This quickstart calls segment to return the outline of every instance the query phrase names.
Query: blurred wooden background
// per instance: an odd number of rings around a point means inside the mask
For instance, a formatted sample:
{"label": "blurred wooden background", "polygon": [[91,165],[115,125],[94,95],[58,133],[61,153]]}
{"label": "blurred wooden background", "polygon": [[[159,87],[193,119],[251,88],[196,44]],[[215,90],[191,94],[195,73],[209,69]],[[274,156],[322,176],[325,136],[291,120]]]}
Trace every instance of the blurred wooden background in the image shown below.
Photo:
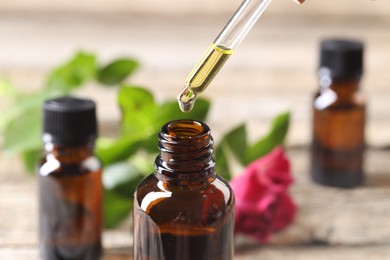
{"label": "blurred wooden background", "polygon": [[[103,0],[87,0],[80,2],[61,0],[52,1],[50,0],[16,0],[12,1],[1,1],[0,6],[1,10],[6,11],[26,11],[65,12],[111,13],[115,12],[132,14],[153,15],[183,15],[194,14],[209,15],[230,14],[237,8],[241,1],[237,0],[212,0],[214,1],[202,0],[195,1],[187,0],[178,1],[170,0],[163,1],[145,0],[132,0],[134,1],[118,0],[107,1]],[[306,0],[305,6],[302,10],[291,1],[287,0],[273,0],[271,8],[266,12],[270,15],[288,14],[309,15],[324,15],[359,16],[363,15],[374,16],[379,15],[386,16],[389,14],[390,2],[383,0],[346,0],[342,1],[336,0],[321,1],[315,0]]]}
{"label": "blurred wooden background", "polygon": [[[247,121],[256,137],[267,128],[270,119],[277,113],[289,109],[294,116],[289,141],[291,145],[305,145],[310,139],[310,104],[312,93],[317,90],[316,72],[318,57],[318,42],[327,37],[344,37],[362,39],[366,45],[366,66],[363,88],[369,98],[368,140],[370,145],[379,146],[389,143],[388,126],[384,123],[388,117],[386,105],[390,96],[387,90],[390,80],[390,2],[382,0],[372,1],[368,0],[320,1],[308,0],[302,7],[289,0],[278,0],[273,2],[204,95],[212,99],[213,107],[209,122],[216,136],[243,121]],[[0,1],[0,76],[8,77],[19,86],[29,89],[39,88],[48,70],[68,58],[78,49],[96,52],[103,61],[115,57],[126,55],[138,58],[143,66],[130,82],[151,88],[159,99],[173,99],[181,89],[187,75],[206,49],[223,27],[240,2],[219,0],[183,1],[166,0],[164,4],[153,1],[76,1],[20,0],[16,1]],[[99,115],[102,122],[118,122],[119,114],[115,104],[115,91],[91,87],[79,94],[91,96],[99,102]]]}
{"label": "blurred wooden background", "polygon": [[[261,248],[245,241],[239,243],[237,259],[285,259],[325,259],[390,259],[390,221],[388,212],[390,208],[390,166],[388,161],[390,142],[389,106],[390,94],[390,2],[385,0],[308,0],[301,7],[289,0],[274,0],[204,95],[212,100],[213,107],[208,121],[216,138],[241,122],[248,122],[251,137],[257,138],[266,131],[272,118],[279,112],[291,110],[292,120],[288,140],[288,148],[296,181],[292,191],[300,209],[299,217],[290,229],[274,237],[271,246]],[[0,2],[0,77],[8,77],[18,86],[32,91],[39,88],[51,67],[62,62],[78,50],[94,51],[102,61],[125,55],[138,58],[143,66],[129,82],[150,88],[159,100],[173,99],[181,89],[186,76],[238,6],[241,1],[213,0],[164,0],[111,1],[95,0],[78,1],[56,0],[16,0]],[[317,88],[316,73],[319,41],[327,37],[344,37],[362,39],[366,45],[366,68],[362,87],[369,99],[369,118],[367,124],[367,138],[369,149],[366,168],[369,174],[365,186],[352,190],[331,189],[313,185],[307,175],[307,146],[310,140],[310,101]],[[19,161],[0,158],[0,259],[36,259],[36,190],[34,178],[26,178]],[[104,131],[114,129],[119,117],[114,90],[101,88],[91,85],[77,93],[93,98],[98,102],[100,122]],[[105,233],[105,245],[114,250],[109,259],[121,259],[121,250],[114,251],[131,243],[127,230]]]}

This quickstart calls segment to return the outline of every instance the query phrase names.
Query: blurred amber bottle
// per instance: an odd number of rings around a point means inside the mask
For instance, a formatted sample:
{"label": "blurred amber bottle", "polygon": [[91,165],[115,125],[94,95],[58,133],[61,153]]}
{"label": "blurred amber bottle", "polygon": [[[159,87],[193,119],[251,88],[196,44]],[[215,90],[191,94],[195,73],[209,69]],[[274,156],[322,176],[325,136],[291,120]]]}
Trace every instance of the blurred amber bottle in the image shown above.
{"label": "blurred amber bottle", "polygon": [[321,49],[319,73],[320,88],[314,99],[313,106],[313,136],[311,152],[311,174],[313,179],[317,182],[321,184],[338,187],[353,187],[362,183],[364,175],[363,170],[363,165],[365,142],[364,135],[366,111],[365,100],[360,90],[360,82],[363,72],[363,43],[357,41],[337,39],[324,40],[321,44]]}
{"label": "blurred amber bottle", "polygon": [[66,260],[70,259],[91,260],[100,259],[102,251],[101,242],[102,214],[102,194],[101,167],[100,163],[93,153],[94,142],[97,136],[97,127],[94,102],[83,99],[65,97],[46,101],[44,105],[44,115],[43,138],[46,154],[42,160],[39,170],[39,212],[40,250],[41,258],[45,260]]}
{"label": "blurred amber bottle", "polygon": [[200,122],[189,120],[181,120],[171,122],[163,126],[159,136],[159,146],[161,153],[156,159],[155,164],[156,171],[144,179],[139,185],[135,193],[134,210],[134,260],[216,260],[233,259],[233,244],[235,209],[234,197],[231,189],[227,183],[215,173],[215,165],[213,157],[213,140],[208,126]]}

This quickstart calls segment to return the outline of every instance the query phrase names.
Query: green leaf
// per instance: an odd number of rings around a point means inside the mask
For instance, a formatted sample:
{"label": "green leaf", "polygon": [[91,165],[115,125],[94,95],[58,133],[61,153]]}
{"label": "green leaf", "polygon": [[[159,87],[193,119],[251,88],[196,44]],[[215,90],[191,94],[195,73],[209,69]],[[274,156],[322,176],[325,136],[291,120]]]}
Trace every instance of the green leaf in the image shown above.
{"label": "green leaf", "polygon": [[[7,125],[16,120],[19,120],[19,118],[26,114],[28,115],[31,111],[41,111],[44,100],[50,97],[49,93],[43,92],[41,93],[27,94],[23,94],[17,93],[10,101],[10,105],[6,109],[4,115],[0,119],[0,130],[3,132]],[[41,121],[37,121],[33,124],[41,124]],[[38,120],[41,118],[34,117]]]}
{"label": "green leaf", "polygon": [[138,169],[128,162],[121,162],[112,164],[104,168],[103,175],[103,184],[106,190],[113,190],[124,197],[132,197],[134,193],[139,182],[144,178],[144,174],[138,170]]}
{"label": "green leaf", "polygon": [[232,176],[229,165],[228,157],[226,151],[226,144],[224,143],[220,143],[222,144],[217,145],[215,149],[215,153],[214,156],[216,164],[216,172],[226,180],[229,181],[232,177]]}
{"label": "green leaf", "polygon": [[37,167],[39,160],[41,156],[41,150],[37,149],[33,149],[35,150],[27,150],[23,151],[22,156],[23,162],[25,167],[28,172],[32,174],[36,172]]}
{"label": "green leaf", "polygon": [[145,176],[155,171],[154,163],[156,158],[158,154],[157,143],[157,138],[155,138],[155,146],[157,150],[155,153],[138,152],[138,153],[131,157],[130,157],[129,161],[131,161],[131,164],[135,167]]}
{"label": "green leaf", "polygon": [[105,189],[104,198],[104,206],[105,228],[113,228],[115,227],[128,217],[133,205],[133,196],[138,185],[144,177],[142,173],[138,169],[128,162],[119,162],[121,163],[116,163],[109,166],[105,167],[103,174],[103,184]]}
{"label": "green leaf", "polygon": [[161,126],[169,121],[181,119],[191,119],[200,121],[204,121],[207,115],[210,108],[210,103],[208,100],[199,98],[194,107],[191,111],[187,113],[183,113],[180,108],[176,100],[172,101],[168,101],[161,104],[157,112],[156,121]]}
{"label": "green leaf", "polygon": [[[182,118],[188,118],[197,120],[201,121],[205,121],[211,105],[210,101],[202,98],[198,98],[192,110],[189,112],[184,113],[180,111],[181,117]],[[176,104],[178,108],[179,109],[180,109],[178,105],[179,104]]]}
{"label": "green leaf", "polygon": [[127,198],[120,195],[114,191],[104,189],[104,211],[103,209],[104,214],[104,228],[114,228],[120,224],[124,220],[129,217],[129,213],[130,213],[133,207],[133,199],[129,197]]}
{"label": "green leaf", "polygon": [[142,149],[149,153],[154,154],[155,154],[159,153],[158,144],[158,136],[160,124],[156,128],[155,132],[152,133],[148,138],[146,135],[142,142]]}
{"label": "green leaf", "polygon": [[258,141],[253,145],[249,147],[245,156],[245,165],[247,165],[253,161],[265,155],[273,150],[277,146],[283,143],[288,131],[290,114],[286,112],[279,115],[273,120],[271,129],[269,133]]}
{"label": "green leaf", "polygon": [[144,88],[135,86],[123,85],[120,89],[118,95],[118,101],[122,114],[122,134],[125,135],[135,133],[142,133],[148,137],[151,133],[155,132],[154,122],[155,114],[157,110],[157,106],[154,100],[153,94]]}
{"label": "green leaf", "polygon": [[151,133],[149,137],[145,138],[143,143],[143,147],[147,152],[152,153],[158,153],[157,140],[157,136],[162,126],[168,122],[173,120],[184,119],[192,119],[202,121],[204,121],[206,117],[210,107],[210,102],[204,99],[199,99],[196,106],[191,112],[187,113],[183,113],[180,109],[176,101],[169,101],[162,103],[156,111],[154,118],[151,123]]}
{"label": "green leaf", "polygon": [[92,53],[79,52],[70,60],[64,64],[54,69],[50,74],[46,85],[46,89],[50,91],[55,91],[67,94],[81,86],[85,81],[95,78],[97,68],[95,55],[91,54]]}
{"label": "green leaf", "polygon": [[8,123],[5,129],[4,134],[4,146],[5,152],[9,154],[13,154],[21,152],[27,150],[33,150],[41,148],[41,142],[40,138],[41,134],[41,126],[40,122],[41,114],[41,110],[37,108],[33,108],[27,113],[21,114]]}
{"label": "green leaf", "polygon": [[0,117],[0,133],[2,132],[9,121],[10,120],[11,120],[14,113],[14,111],[10,111],[11,104],[10,106],[11,101],[14,97],[15,96],[17,91],[16,90],[8,80],[0,78],[0,101],[1,105],[0,108],[3,109],[5,108],[6,113],[2,113]]}
{"label": "green leaf", "polygon": [[142,134],[134,135],[129,134],[121,137],[109,143],[106,141],[103,143],[99,141],[101,139],[98,139],[96,147],[95,152],[97,156],[101,161],[103,165],[108,165],[120,161],[126,160],[139,149],[142,147],[142,142],[144,137]]}
{"label": "green leaf", "polygon": [[0,77],[0,97],[8,97],[6,98],[13,97],[16,93],[16,89],[12,86],[11,82],[5,79],[1,79]]}
{"label": "green leaf", "polygon": [[114,61],[104,67],[98,71],[98,81],[103,84],[109,86],[116,85],[121,83],[139,67],[139,63],[136,60],[132,59],[125,59],[121,58]]}
{"label": "green leaf", "polygon": [[232,130],[223,137],[230,149],[230,150],[239,161],[240,163],[244,164],[245,160],[245,155],[247,151],[247,133],[245,124],[242,124]]}

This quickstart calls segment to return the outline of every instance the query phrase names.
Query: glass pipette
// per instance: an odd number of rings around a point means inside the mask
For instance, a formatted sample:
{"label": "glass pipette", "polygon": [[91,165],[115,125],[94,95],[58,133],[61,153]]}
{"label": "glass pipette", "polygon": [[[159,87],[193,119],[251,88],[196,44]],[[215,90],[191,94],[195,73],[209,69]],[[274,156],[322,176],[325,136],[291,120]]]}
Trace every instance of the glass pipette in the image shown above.
{"label": "glass pipette", "polygon": [[[180,107],[183,112],[187,112],[191,110],[198,95],[205,90],[224,64],[248,33],[270,3],[272,0],[244,0],[224,28],[216,38],[204,55],[187,77],[185,87],[177,97]],[[292,0],[299,3],[303,3],[305,0]]]}
{"label": "glass pipette", "polygon": [[[205,90],[227,60],[242,41],[271,2],[271,0],[244,0],[229,21],[191,72],[187,77],[185,87],[177,97],[180,107],[183,112],[187,112],[191,110],[198,95]],[[301,4],[306,0],[292,0],[298,3]]]}

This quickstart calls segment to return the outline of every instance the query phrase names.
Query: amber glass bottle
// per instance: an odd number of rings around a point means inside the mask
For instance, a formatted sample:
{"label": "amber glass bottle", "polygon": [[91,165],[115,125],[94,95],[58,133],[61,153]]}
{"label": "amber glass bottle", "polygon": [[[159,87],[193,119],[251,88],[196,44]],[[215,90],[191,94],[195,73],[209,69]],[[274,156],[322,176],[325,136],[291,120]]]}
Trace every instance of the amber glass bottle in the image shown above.
{"label": "amber glass bottle", "polygon": [[102,216],[102,188],[100,163],[93,153],[94,142],[97,136],[97,131],[95,109],[95,103],[89,100],[67,97],[46,101],[44,105],[44,116],[43,137],[46,154],[42,160],[39,170],[39,237],[41,258],[45,260],[93,260],[100,259],[102,251],[101,240]]}
{"label": "amber glass bottle", "polygon": [[213,157],[213,140],[208,126],[201,122],[189,120],[181,120],[171,122],[163,126],[159,136],[159,146],[161,153],[156,159],[155,164],[156,171],[144,179],[139,185],[135,193],[134,210],[134,260],[221,260],[233,258],[233,243],[235,208],[234,197],[231,189],[227,183],[215,173],[215,165]]}
{"label": "amber glass bottle", "polygon": [[313,106],[313,135],[311,155],[311,174],[314,180],[321,184],[338,187],[353,187],[362,183],[363,179],[363,159],[365,144],[364,136],[366,108],[365,104],[365,100],[360,90],[360,82],[363,71],[363,45],[361,42],[348,40],[335,40],[326,40],[321,43],[321,53],[319,73],[320,88],[314,99]]}

